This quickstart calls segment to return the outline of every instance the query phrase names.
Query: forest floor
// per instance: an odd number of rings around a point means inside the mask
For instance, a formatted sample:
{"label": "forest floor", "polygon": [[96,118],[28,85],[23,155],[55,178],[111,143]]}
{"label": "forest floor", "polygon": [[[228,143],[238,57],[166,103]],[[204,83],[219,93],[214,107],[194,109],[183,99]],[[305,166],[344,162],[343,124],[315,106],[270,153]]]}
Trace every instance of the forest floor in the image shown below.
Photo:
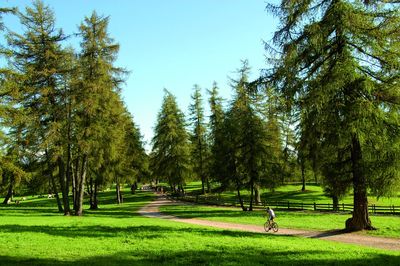
{"label": "forest floor", "polygon": [[191,224],[207,226],[230,230],[236,230],[259,233],[283,235],[288,236],[294,236],[310,238],[347,243],[389,250],[400,250],[400,240],[392,238],[385,238],[362,235],[355,232],[350,233],[342,230],[320,231],[316,231],[296,229],[280,228],[278,232],[274,233],[266,233],[264,229],[263,225],[251,225],[232,223],[213,221],[194,218],[181,218],[161,213],[158,207],[166,205],[188,204],[188,203],[170,200],[164,195],[158,195],[155,201],[150,203],[138,211],[140,214],[147,217],[167,219],[173,221]]}

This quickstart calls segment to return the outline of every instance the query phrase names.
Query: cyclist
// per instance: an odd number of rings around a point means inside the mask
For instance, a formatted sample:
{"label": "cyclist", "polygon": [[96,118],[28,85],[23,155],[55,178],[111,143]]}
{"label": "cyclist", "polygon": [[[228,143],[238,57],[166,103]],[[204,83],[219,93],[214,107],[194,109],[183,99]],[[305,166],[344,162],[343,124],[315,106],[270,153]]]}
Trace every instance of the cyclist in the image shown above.
{"label": "cyclist", "polygon": [[267,207],[266,210],[268,214],[268,221],[270,227],[273,221],[274,221],[275,215],[274,211],[269,207]]}

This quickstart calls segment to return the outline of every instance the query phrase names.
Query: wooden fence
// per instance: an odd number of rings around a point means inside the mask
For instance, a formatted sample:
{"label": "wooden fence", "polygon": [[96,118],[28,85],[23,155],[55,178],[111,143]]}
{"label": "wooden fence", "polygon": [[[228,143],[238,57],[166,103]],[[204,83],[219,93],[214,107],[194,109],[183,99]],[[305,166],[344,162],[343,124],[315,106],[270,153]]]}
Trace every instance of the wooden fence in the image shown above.
{"label": "wooden fence", "polygon": [[[265,201],[260,205],[253,205],[253,209],[264,209],[268,206],[274,209],[283,210],[300,210],[323,211],[334,211],[333,204],[329,203],[308,203],[300,202],[278,201]],[[201,195],[193,196],[186,195],[184,196],[179,196],[175,197],[176,199],[203,204],[225,206],[240,206],[238,200],[222,198],[217,196],[205,196]],[[369,206],[369,212],[375,214],[391,214],[400,215],[400,206],[396,206],[392,205],[388,206],[381,206],[373,204]],[[344,212],[353,212],[353,204],[339,203],[337,211]],[[244,203],[248,206],[248,201]]]}

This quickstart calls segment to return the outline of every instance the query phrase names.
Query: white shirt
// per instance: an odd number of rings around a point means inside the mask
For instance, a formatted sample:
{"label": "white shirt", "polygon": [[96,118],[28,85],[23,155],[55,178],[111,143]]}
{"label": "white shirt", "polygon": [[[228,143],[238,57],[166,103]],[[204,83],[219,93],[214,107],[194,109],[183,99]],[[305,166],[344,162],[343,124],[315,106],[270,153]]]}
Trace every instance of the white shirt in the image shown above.
{"label": "white shirt", "polygon": [[271,209],[268,210],[269,218],[270,219],[275,218],[275,214],[273,210]]}

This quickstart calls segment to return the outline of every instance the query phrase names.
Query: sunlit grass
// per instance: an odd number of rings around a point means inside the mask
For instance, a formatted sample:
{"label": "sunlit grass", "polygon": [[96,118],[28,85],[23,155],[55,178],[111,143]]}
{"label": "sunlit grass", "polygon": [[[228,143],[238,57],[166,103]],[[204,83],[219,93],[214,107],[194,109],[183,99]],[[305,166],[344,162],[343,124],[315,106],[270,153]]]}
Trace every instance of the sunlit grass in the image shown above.
{"label": "sunlit grass", "polygon": [[114,204],[115,196],[111,191],[101,195],[99,211],[86,211],[84,217],[65,217],[58,213],[53,199],[29,199],[19,205],[12,205],[0,208],[0,265],[171,265],[265,265],[266,263],[283,265],[326,264],[351,265],[397,265],[400,252],[378,250],[350,245],[309,239],[224,230],[184,224],[166,220],[141,217],[135,212],[153,198],[153,194],[146,192],[139,192],[135,195],[125,194],[125,203],[121,205]]}
{"label": "sunlit grass", "polygon": [[[160,211],[176,216],[186,218],[196,218],[235,223],[262,225],[265,221],[263,215],[263,211],[244,212],[237,208],[229,208],[213,207],[197,205],[173,205],[169,206],[162,206]],[[307,211],[275,211],[277,216],[276,220],[281,228],[287,228],[303,229],[316,230],[327,230],[344,229],[346,219],[352,216],[349,214],[325,213]],[[384,216],[372,215],[371,220],[374,226],[380,230],[366,232],[372,235],[390,237],[396,237],[400,238],[400,216]]]}
{"label": "sunlit grass", "polygon": [[[265,189],[261,189],[261,199],[268,204],[276,202],[294,202],[315,203],[332,204],[332,199],[326,196],[321,186],[313,184],[306,184],[306,191],[301,191],[301,184],[296,185],[287,185],[281,186],[272,191]],[[386,206],[392,206],[390,205],[400,206],[400,192],[397,196],[391,197],[382,197],[378,198],[370,195],[368,199],[370,204]],[[237,195],[236,191],[224,191],[224,192],[214,195],[219,197],[222,201],[231,202],[237,201]],[[195,191],[199,192],[201,188],[201,182],[191,182],[186,185],[186,191],[190,193]],[[340,203],[353,204],[353,197],[351,193],[340,200]],[[241,193],[246,203],[251,193],[247,190],[242,190]],[[212,196],[212,193],[207,195]]]}

